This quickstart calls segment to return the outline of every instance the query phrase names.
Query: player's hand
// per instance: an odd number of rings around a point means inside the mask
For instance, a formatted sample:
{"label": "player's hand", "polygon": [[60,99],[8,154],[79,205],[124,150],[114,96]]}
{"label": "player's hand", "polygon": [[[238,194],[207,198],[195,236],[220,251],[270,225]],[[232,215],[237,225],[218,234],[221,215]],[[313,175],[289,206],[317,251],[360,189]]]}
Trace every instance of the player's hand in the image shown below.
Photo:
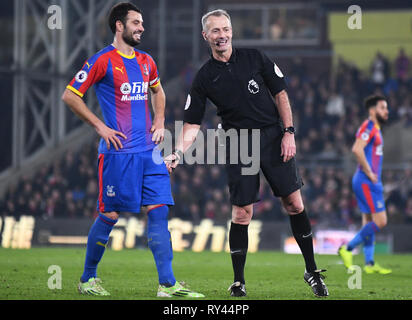
{"label": "player's hand", "polygon": [[296,148],[294,134],[291,134],[286,132],[283,136],[281,143],[281,157],[283,157],[283,162],[287,162],[293,158],[296,154]]}
{"label": "player's hand", "polygon": [[369,179],[374,183],[377,183],[378,182],[378,178],[376,174],[372,172],[371,171],[368,175]]}
{"label": "player's hand", "polygon": [[100,126],[96,128],[96,132],[105,140],[107,147],[108,150],[110,150],[110,145],[112,144],[117,151],[123,148],[123,146],[118,136],[122,137],[123,139],[127,139],[127,137],[121,132],[112,129],[103,124],[103,125]]}
{"label": "player's hand", "polygon": [[155,142],[155,144],[158,144],[164,140],[164,120],[155,118],[151,127],[150,131],[153,135],[151,140]]}
{"label": "player's hand", "polygon": [[168,172],[170,173],[176,168],[179,163],[180,159],[180,158],[175,152],[171,154],[164,158],[164,161],[166,165]]}

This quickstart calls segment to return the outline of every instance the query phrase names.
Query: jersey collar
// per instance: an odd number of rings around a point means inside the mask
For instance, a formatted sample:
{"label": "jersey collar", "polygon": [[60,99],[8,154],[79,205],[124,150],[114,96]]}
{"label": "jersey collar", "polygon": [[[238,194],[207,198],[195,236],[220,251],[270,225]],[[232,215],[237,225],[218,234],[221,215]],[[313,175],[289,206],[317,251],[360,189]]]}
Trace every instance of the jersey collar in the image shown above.
{"label": "jersey collar", "polygon": [[133,52],[131,55],[127,55],[121,52],[115,47],[114,48],[113,44],[110,45],[113,47],[117,54],[118,54],[123,57],[128,59],[132,59],[135,58],[135,51],[133,51]]}
{"label": "jersey collar", "polygon": [[127,55],[123,53],[118,50],[115,51],[121,56],[128,59],[132,59],[135,58],[135,51],[133,51],[132,55]]}
{"label": "jersey collar", "polygon": [[232,53],[228,61],[226,62],[221,61],[217,60],[213,57],[213,54],[211,54],[211,60],[215,63],[220,66],[224,66],[228,63],[235,63],[237,59],[237,51],[236,49],[232,47]]}
{"label": "jersey collar", "polygon": [[372,122],[373,122],[373,127],[374,127],[379,130],[381,129],[381,128],[379,124],[380,123],[376,123],[371,119],[369,118],[368,120]]}

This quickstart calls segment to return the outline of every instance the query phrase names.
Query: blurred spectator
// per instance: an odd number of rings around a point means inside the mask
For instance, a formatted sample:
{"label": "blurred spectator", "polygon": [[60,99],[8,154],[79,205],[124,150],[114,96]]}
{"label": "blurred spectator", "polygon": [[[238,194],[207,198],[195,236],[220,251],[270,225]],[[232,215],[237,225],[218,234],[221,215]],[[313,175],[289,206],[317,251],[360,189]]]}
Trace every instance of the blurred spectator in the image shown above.
{"label": "blurred spectator", "polygon": [[345,112],[344,107],[344,97],[336,92],[333,92],[329,98],[327,102],[326,109],[326,113],[331,116],[339,117],[343,116]]}
{"label": "blurred spectator", "polygon": [[406,222],[406,217],[400,212],[396,205],[390,203],[386,208],[388,220],[391,224],[402,224],[405,220]]}
{"label": "blurred spectator", "polygon": [[396,78],[402,82],[406,81],[408,77],[410,61],[409,57],[407,57],[403,48],[401,48],[399,52],[399,54],[395,61],[396,74]]}
{"label": "blurred spectator", "polygon": [[412,198],[409,198],[406,204],[405,212],[406,218],[406,222],[411,223],[412,223]]}
{"label": "blurred spectator", "polygon": [[285,19],[281,17],[280,16],[270,27],[270,38],[273,40],[278,40],[283,38],[284,36],[284,32],[285,26],[284,28],[285,23]]}
{"label": "blurred spectator", "polygon": [[196,71],[192,64],[190,63],[181,71],[181,75],[180,75],[183,80],[184,90],[184,92],[189,92],[192,82],[196,73]]}
{"label": "blurred spectator", "polygon": [[389,78],[389,64],[385,57],[379,52],[378,52],[372,63],[371,68],[371,76],[372,82],[376,85],[383,85],[385,81]]}

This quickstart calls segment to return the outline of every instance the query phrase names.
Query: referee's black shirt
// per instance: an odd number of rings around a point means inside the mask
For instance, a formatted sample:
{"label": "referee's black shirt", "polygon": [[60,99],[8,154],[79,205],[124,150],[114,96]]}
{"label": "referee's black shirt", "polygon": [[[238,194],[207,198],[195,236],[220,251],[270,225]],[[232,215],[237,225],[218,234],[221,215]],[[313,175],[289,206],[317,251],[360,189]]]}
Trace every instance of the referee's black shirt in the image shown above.
{"label": "referee's black shirt", "polygon": [[221,62],[211,57],[201,68],[196,75],[186,102],[183,121],[192,124],[201,124],[205,110],[206,99],[209,98],[217,108],[217,115],[222,118],[222,127],[226,130],[231,128],[242,129],[259,129],[279,123],[279,114],[271,95],[274,96],[287,87],[282,72],[266,55],[255,49],[233,49],[232,54],[228,62]]}

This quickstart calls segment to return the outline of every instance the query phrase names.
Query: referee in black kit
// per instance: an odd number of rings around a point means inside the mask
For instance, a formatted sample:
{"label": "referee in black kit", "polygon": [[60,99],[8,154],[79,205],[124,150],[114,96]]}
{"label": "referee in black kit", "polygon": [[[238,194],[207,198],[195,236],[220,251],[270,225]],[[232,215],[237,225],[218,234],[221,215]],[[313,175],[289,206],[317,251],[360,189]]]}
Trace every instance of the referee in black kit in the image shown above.
{"label": "referee in black kit", "polygon": [[[202,17],[203,37],[210,46],[212,53],[211,57],[197,73],[188,96],[184,113],[184,126],[176,145],[176,151],[164,159],[170,172],[177,166],[181,157],[194,141],[204,115],[206,101],[207,97],[217,106],[217,113],[222,119],[223,129],[260,129],[260,167],[275,196],[279,197],[290,218],[291,229],[304,257],[305,265],[304,279],[311,287],[315,296],[329,296],[328,291],[321,274],[324,270],[317,269],[314,257],[311,225],[304,207],[300,191],[303,184],[296,167],[294,158],[296,150],[291,109],[286,91],[286,86],[282,72],[267,56],[255,49],[237,49],[232,47],[232,30],[230,16],[226,11],[219,9],[207,13]],[[229,235],[229,242],[234,273],[234,283],[228,288],[232,296],[246,296],[244,269],[248,247],[248,227],[253,214],[253,203],[258,202],[259,182],[259,173],[252,175],[242,175],[241,168],[245,165],[225,163],[232,207],[232,220]],[[280,121],[284,122],[282,127]]]}

